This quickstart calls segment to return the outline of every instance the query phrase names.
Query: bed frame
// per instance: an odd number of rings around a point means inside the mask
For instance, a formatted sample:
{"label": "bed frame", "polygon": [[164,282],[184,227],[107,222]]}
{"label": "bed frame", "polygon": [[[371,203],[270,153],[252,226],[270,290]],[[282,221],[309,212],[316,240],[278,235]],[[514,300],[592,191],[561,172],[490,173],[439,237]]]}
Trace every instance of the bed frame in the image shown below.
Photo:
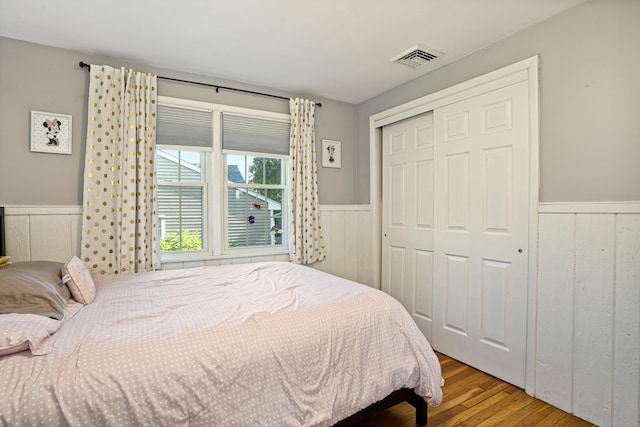
{"label": "bed frame", "polygon": [[0,206],[0,256],[8,255],[6,254],[5,239],[5,235],[4,214],[4,207]]}
{"label": "bed frame", "polygon": [[416,410],[416,425],[423,426],[427,424],[427,410],[428,406],[426,402],[411,389],[403,388],[392,393],[382,400],[377,402],[349,417],[335,424],[334,427],[347,427],[352,426],[369,419],[373,417],[384,410],[402,402],[406,402],[412,405]]}
{"label": "bed frame", "polygon": [[[334,427],[349,427],[371,418],[383,411],[401,402],[407,402],[416,408],[416,424],[422,426],[427,424],[427,403],[411,389],[404,388],[393,392],[385,398],[343,420],[334,425]],[[4,207],[0,206],[0,255],[6,255],[5,236]]]}

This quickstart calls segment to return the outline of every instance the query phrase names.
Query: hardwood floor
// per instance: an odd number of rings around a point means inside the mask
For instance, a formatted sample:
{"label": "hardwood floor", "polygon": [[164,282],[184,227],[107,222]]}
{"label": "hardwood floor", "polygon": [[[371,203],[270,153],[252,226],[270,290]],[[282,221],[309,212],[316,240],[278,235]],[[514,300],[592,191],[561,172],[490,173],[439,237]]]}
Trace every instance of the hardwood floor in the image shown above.
{"label": "hardwood floor", "polygon": [[[523,390],[438,353],[445,381],[442,404],[436,408],[429,407],[427,427],[448,426],[463,426],[467,427],[498,426],[504,427],[511,426],[545,426],[595,426],[587,422],[528,395]],[[401,403],[377,415],[374,419],[358,424],[358,427],[415,427],[415,409],[407,403]]]}

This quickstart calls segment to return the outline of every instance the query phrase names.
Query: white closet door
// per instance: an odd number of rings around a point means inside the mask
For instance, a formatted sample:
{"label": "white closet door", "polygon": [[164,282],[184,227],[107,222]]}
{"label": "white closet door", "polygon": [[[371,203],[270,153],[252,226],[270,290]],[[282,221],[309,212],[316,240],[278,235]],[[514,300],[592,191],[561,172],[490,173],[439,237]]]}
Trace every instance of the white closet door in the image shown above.
{"label": "white closet door", "polygon": [[433,114],[429,112],[388,126],[383,127],[383,158],[382,269],[382,289],[403,303],[427,338],[431,340],[433,268],[433,167]]}
{"label": "white closet door", "polygon": [[435,170],[434,261],[434,314],[432,343],[436,349],[452,357],[520,387],[524,386],[525,368],[527,301],[527,261],[529,208],[528,101],[527,82],[521,82],[437,109],[434,113],[435,144],[434,159]]}

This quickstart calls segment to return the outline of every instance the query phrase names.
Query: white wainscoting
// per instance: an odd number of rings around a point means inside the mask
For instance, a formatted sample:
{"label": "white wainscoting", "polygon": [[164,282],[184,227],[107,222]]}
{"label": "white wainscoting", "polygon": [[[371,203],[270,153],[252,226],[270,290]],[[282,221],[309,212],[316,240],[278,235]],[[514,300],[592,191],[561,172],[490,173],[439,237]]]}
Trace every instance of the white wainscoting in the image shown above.
{"label": "white wainscoting", "polygon": [[[542,400],[601,426],[638,426],[640,422],[640,377],[639,372],[640,342],[640,203],[572,203],[572,204],[539,204],[539,226],[535,395]],[[36,259],[63,261],[79,251],[81,227],[81,208],[77,206],[6,206],[7,252],[15,262]],[[373,286],[376,269],[371,266],[372,236],[370,205],[321,205],[321,216],[327,259],[314,265],[317,269]],[[287,256],[268,256],[165,263],[162,268],[176,268],[235,262],[254,262],[267,259],[287,260]]]}
{"label": "white wainscoting", "polygon": [[315,268],[347,279],[374,286],[374,275],[377,269],[371,268],[371,253],[372,249],[371,226],[371,214],[370,205],[320,205],[321,223],[327,257],[324,261],[314,264]]}
{"label": "white wainscoting", "polygon": [[5,206],[5,215],[6,249],[13,262],[36,260],[44,260],[65,262],[73,255],[78,255],[80,250],[80,243],[82,220],[82,210],[80,206]]}
{"label": "white wainscoting", "polygon": [[542,400],[600,426],[638,426],[640,422],[640,382],[639,369],[640,343],[640,203],[576,203],[572,204],[539,204],[538,300],[535,396]]}
{"label": "white wainscoting", "polygon": [[[5,213],[7,254],[11,255],[13,262],[33,260],[47,260],[64,262],[73,255],[79,255],[80,247],[82,219],[82,210],[80,206],[5,206]],[[370,285],[374,283],[373,276],[374,269],[368,268],[370,264],[371,242],[370,209],[369,205],[321,205],[321,222],[327,254],[327,259],[313,266],[319,269],[343,277]],[[221,264],[253,262],[271,260],[288,261],[288,255],[285,253],[276,255],[258,255],[231,257],[174,262],[163,262],[162,269],[172,269]]]}

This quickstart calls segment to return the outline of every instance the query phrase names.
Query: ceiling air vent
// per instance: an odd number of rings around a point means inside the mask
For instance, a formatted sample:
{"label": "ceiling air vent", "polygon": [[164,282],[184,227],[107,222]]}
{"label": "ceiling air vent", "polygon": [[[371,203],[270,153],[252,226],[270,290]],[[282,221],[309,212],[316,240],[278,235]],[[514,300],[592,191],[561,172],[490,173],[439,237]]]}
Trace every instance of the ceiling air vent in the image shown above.
{"label": "ceiling air vent", "polygon": [[395,62],[414,68],[418,67],[426,63],[434,60],[443,55],[442,53],[422,45],[417,45],[390,59],[390,62]]}

